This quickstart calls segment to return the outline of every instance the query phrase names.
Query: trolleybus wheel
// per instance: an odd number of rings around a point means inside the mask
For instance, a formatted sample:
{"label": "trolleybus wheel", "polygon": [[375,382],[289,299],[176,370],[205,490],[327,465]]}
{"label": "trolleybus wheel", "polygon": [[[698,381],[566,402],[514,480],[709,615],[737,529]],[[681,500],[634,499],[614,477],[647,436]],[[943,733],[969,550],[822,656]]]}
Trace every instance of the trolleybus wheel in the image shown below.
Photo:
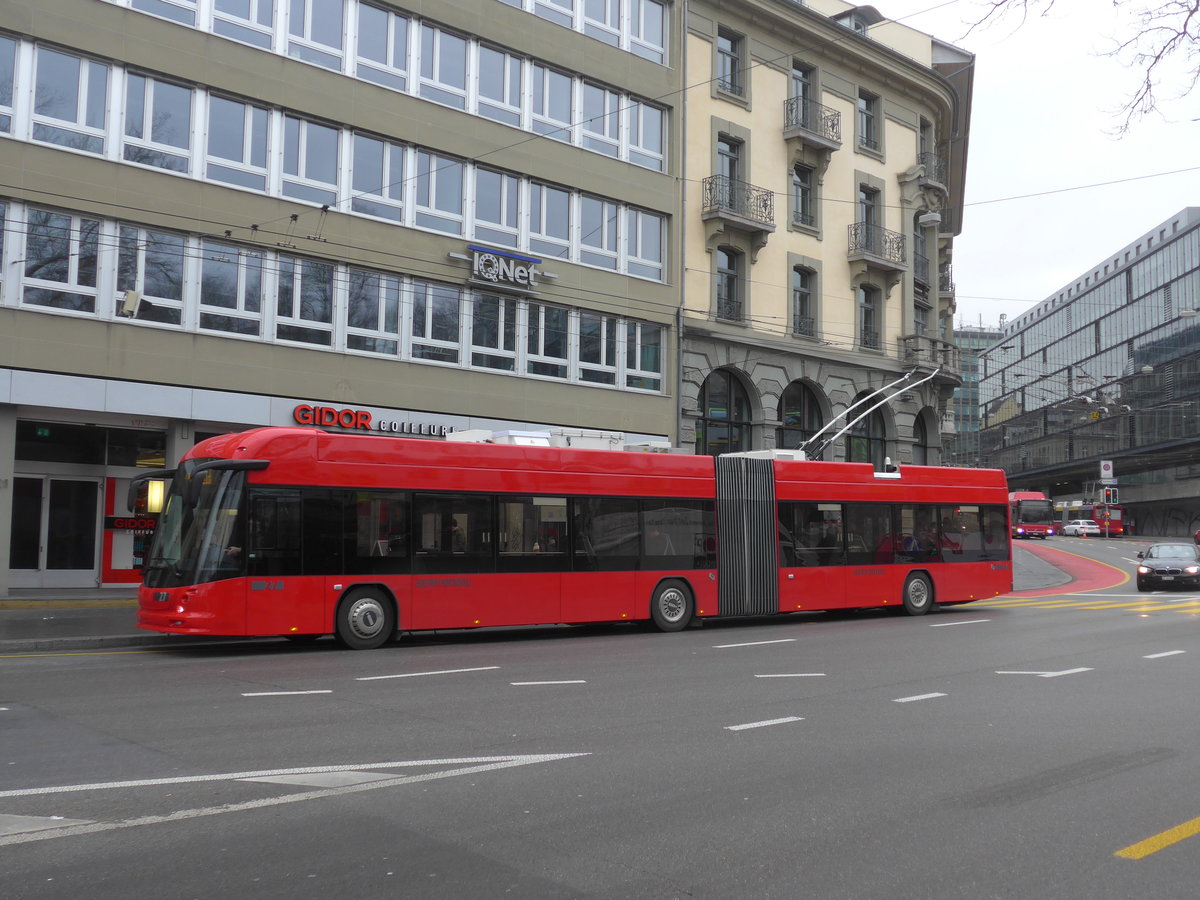
{"label": "trolleybus wheel", "polygon": [[926,614],[933,604],[933,589],[928,577],[919,573],[911,573],[904,583],[902,599],[905,612],[913,616]]}
{"label": "trolleybus wheel", "polygon": [[343,597],[337,608],[335,637],[342,645],[350,649],[361,650],[380,648],[391,637],[395,627],[394,608],[390,599],[381,589],[362,587],[352,590]]}
{"label": "trolleybus wheel", "polygon": [[662,632],[675,632],[684,629],[690,622],[694,613],[694,605],[692,596],[687,586],[679,580],[667,580],[658,585],[651,598],[651,615],[654,625]]}

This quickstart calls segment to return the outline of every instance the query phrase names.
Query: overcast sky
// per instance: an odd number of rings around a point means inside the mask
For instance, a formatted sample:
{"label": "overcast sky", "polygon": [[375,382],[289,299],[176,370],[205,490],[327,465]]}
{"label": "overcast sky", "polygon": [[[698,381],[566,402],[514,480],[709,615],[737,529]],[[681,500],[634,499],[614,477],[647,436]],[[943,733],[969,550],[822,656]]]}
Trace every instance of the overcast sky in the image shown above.
{"label": "overcast sky", "polygon": [[981,0],[873,0],[879,13],[976,54],[963,230],[954,247],[953,268],[957,297],[956,325],[998,325],[1002,313],[1011,320],[1184,207],[1200,205],[1200,126],[1200,101],[1176,98],[1169,83],[1160,88],[1162,112],[1139,120],[1124,137],[1116,136],[1120,107],[1140,83],[1139,73],[1126,64],[1102,55],[1114,36],[1129,36],[1133,25],[1119,22],[1111,3],[1104,0],[1055,0],[1050,15],[1030,17],[1023,23],[1014,15],[964,36],[970,23],[981,16]]}

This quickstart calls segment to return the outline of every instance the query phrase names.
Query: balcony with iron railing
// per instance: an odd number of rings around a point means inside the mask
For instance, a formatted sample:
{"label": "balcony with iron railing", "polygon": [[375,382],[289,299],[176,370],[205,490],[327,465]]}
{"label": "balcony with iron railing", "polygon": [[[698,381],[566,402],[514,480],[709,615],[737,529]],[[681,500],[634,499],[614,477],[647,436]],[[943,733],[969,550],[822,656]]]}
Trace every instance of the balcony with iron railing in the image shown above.
{"label": "balcony with iron railing", "polygon": [[853,261],[864,261],[870,266],[889,271],[903,271],[907,269],[905,235],[873,224],[861,222],[848,225],[848,260]]}
{"label": "balcony with iron railing", "polygon": [[939,297],[945,299],[953,299],[955,292],[955,285],[953,280],[952,267],[949,263],[938,266],[938,289]]}
{"label": "balcony with iron railing", "polygon": [[918,155],[918,164],[924,168],[924,175],[921,179],[923,183],[935,185],[941,187],[944,191],[947,184],[948,168],[944,158],[935,153],[923,152]]}
{"label": "balcony with iron railing", "polygon": [[785,100],[783,137],[787,140],[797,140],[800,144],[828,151],[840,149],[842,143],[841,132],[841,116],[840,112],[810,99],[795,97]]}
{"label": "balcony with iron railing", "polygon": [[717,318],[721,319],[738,322],[743,320],[743,305],[740,298],[730,293],[718,289],[716,303]]}
{"label": "balcony with iron railing", "polygon": [[815,317],[797,314],[793,316],[793,334],[811,337],[816,337],[816,322]]}
{"label": "balcony with iron railing", "polygon": [[863,349],[880,350],[880,334],[877,329],[865,327],[861,327],[859,334],[859,344]]}
{"label": "balcony with iron railing", "polygon": [[774,192],[726,176],[714,175],[704,179],[702,183],[702,204],[701,219],[707,223],[707,239],[710,243],[715,240],[727,229],[735,229],[749,235],[751,246],[752,259],[765,244],[776,228],[774,221]]}

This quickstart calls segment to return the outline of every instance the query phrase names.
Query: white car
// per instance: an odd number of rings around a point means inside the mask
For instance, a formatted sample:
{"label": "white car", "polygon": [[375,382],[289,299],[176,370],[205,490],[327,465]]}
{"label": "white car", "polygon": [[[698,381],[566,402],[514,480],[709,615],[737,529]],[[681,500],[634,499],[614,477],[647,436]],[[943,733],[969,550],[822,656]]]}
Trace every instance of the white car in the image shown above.
{"label": "white car", "polygon": [[1102,530],[1098,524],[1093,520],[1072,520],[1065,525],[1062,530],[1062,534],[1066,536],[1076,536],[1080,537],[1089,536],[1102,536]]}

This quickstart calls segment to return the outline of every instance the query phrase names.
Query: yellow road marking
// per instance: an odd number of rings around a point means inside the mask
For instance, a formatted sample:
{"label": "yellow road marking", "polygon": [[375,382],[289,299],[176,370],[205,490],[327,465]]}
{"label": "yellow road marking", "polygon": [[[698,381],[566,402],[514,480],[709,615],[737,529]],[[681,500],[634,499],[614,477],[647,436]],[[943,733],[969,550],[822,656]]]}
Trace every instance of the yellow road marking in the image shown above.
{"label": "yellow road marking", "polygon": [[1196,818],[1115,852],[1115,856],[1128,859],[1141,859],[1172,845],[1200,833],[1200,818]]}

